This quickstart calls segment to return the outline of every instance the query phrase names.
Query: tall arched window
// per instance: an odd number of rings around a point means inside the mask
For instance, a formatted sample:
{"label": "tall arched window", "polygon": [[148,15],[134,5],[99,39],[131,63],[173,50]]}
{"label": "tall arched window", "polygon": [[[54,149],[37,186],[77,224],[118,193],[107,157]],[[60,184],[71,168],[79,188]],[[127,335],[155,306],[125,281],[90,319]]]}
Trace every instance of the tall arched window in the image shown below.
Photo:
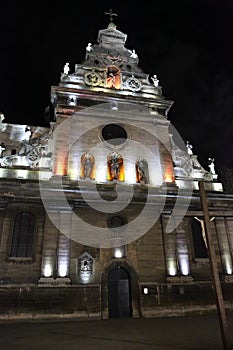
{"label": "tall arched window", "polygon": [[31,213],[27,212],[21,212],[21,213],[17,215],[15,219],[13,233],[12,240],[11,244],[10,257],[15,257],[32,258],[32,252],[33,240],[35,224],[35,219],[33,215]]}
{"label": "tall arched window", "polygon": [[208,251],[205,236],[203,220],[197,220],[198,218],[197,219],[193,218],[191,223],[192,233],[193,243],[194,253],[194,257],[197,258],[208,258]]}

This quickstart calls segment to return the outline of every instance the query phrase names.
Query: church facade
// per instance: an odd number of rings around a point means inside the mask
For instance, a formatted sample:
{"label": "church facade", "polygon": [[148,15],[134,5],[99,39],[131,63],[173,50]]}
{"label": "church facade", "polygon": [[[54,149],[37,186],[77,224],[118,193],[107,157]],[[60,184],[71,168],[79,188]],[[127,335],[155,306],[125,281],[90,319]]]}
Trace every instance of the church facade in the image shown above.
{"label": "church facade", "polygon": [[146,317],[178,315],[215,310],[215,300],[203,214],[198,184],[204,181],[213,240],[225,304],[230,309],[233,304],[233,196],[225,194],[215,171],[213,160],[209,159],[209,170],[203,168],[189,143],[184,143],[168,118],[173,102],[164,98],[157,75],[149,76],[138,65],[139,61],[136,52],[125,47],[127,35],[118,30],[111,21],[108,28],[99,31],[96,45],[87,44],[85,59],[72,70],[66,62],[58,85],[51,87],[51,102],[54,114],[48,127],[6,124],[2,115],[1,126],[0,188],[1,192],[0,229],[0,318],[72,317],[112,318],[117,317]]}

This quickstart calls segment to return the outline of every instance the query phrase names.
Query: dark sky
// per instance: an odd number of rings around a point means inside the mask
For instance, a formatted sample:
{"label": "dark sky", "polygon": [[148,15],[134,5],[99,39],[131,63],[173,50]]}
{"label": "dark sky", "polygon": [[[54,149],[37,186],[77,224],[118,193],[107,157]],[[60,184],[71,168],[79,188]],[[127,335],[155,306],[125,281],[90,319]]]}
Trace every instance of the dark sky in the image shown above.
{"label": "dark sky", "polygon": [[126,0],[122,1],[71,1],[47,0],[43,1],[5,0],[0,3],[1,16],[0,27],[1,44],[0,59],[0,79],[1,83],[0,110],[5,116],[7,122],[36,125],[44,125],[43,113],[50,100],[50,87],[59,83],[60,74],[66,61],[70,63],[71,73],[75,63],[79,63],[85,58],[85,49],[88,42],[95,44],[99,30],[107,27],[110,19],[103,13],[110,8],[119,15],[115,20],[118,29],[127,34],[126,48],[134,49],[139,57],[139,66],[150,75],[157,74],[166,98],[174,101],[168,117],[185,141],[189,140],[202,165],[207,169],[207,157],[215,157],[216,167],[233,157],[233,34],[233,0],[156,0],[139,2]]}

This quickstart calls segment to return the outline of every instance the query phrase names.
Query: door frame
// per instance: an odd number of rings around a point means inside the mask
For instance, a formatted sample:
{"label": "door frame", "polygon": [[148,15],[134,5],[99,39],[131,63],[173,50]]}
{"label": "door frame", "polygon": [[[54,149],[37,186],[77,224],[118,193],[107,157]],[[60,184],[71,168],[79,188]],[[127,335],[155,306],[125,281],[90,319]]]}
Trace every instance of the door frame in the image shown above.
{"label": "door frame", "polygon": [[138,277],[133,267],[124,259],[114,259],[105,267],[102,274],[101,285],[101,311],[102,319],[109,319],[108,296],[108,275],[111,270],[115,268],[119,267],[127,271],[129,277],[130,291],[130,297],[131,313],[133,318],[137,318],[141,317],[140,298],[139,294],[139,290]]}

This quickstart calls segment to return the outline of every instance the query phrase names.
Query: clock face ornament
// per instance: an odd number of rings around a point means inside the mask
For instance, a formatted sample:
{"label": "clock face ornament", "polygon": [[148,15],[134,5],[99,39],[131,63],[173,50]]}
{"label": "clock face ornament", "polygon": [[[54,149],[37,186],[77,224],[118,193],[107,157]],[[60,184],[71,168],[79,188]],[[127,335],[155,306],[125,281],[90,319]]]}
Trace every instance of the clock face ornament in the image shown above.
{"label": "clock face ornament", "polygon": [[139,80],[134,77],[130,77],[132,78],[128,78],[126,81],[126,88],[132,91],[139,91],[141,88],[141,84]]}

